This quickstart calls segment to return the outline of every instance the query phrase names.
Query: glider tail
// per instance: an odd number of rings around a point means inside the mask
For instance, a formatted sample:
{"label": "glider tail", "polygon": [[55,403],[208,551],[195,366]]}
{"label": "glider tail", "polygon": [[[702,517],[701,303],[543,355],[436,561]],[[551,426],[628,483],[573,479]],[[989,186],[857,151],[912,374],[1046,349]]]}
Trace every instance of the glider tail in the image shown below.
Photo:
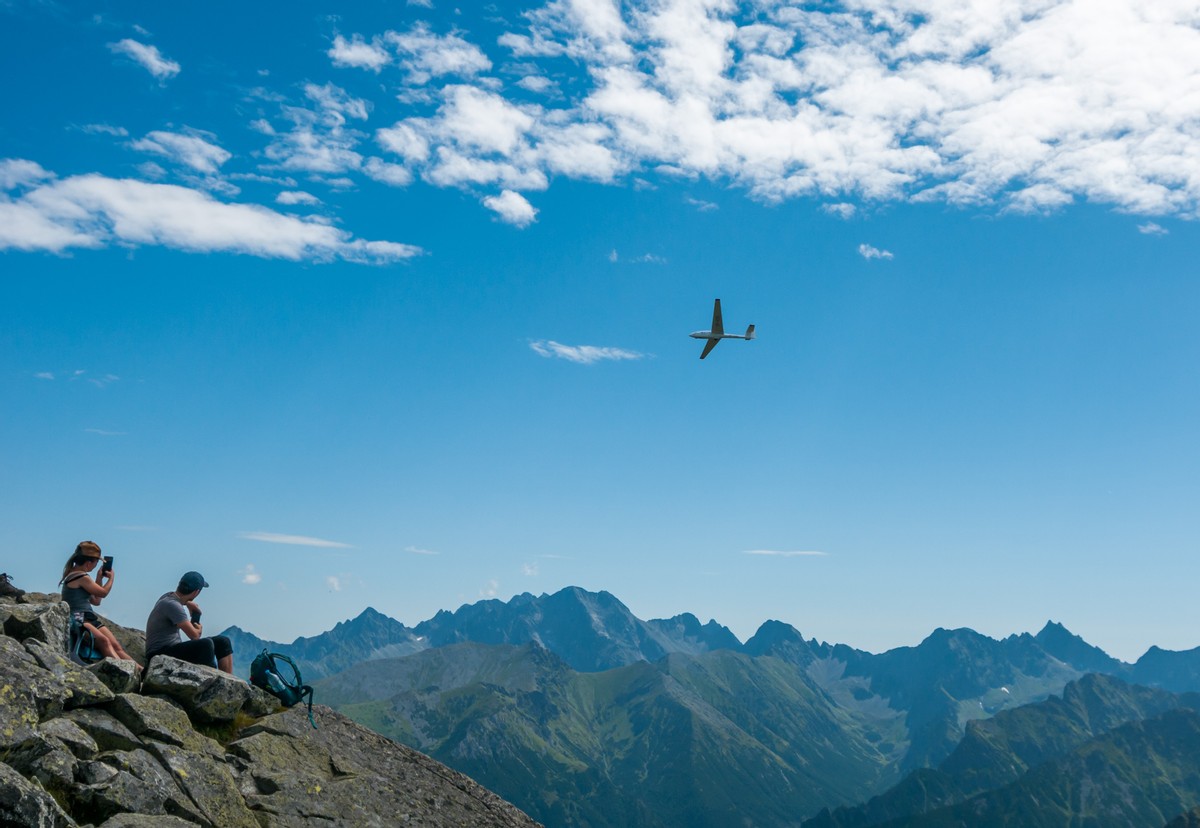
{"label": "glider tail", "polygon": [[751,324],[748,328],[745,335],[745,340],[753,340],[755,337],[755,325]]}

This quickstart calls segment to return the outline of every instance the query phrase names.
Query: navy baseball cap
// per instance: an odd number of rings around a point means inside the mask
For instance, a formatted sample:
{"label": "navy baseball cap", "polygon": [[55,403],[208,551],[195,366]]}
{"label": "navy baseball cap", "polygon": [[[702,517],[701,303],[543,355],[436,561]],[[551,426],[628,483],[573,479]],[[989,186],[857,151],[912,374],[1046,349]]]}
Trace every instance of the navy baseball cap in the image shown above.
{"label": "navy baseball cap", "polygon": [[180,592],[186,593],[195,591],[209,586],[201,573],[194,571],[189,571],[182,576],[179,585]]}

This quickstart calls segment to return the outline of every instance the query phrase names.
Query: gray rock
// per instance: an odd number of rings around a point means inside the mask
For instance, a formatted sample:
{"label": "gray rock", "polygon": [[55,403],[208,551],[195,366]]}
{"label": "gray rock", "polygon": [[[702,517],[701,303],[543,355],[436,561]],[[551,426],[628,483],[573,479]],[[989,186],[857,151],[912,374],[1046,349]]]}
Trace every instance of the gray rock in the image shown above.
{"label": "gray rock", "polygon": [[193,718],[202,722],[218,723],[232,721],[258,694],[251,694],[251,686],[241,680],[213,668],[191,664],[178,659],[160,655],[154,658],[145,673],[142,686],[144,693],[160,693],[179,701]]}
{"label": "gray rock", "polygon": [[120,814],[130,812],[148,815],[177,815],[204,824],[209,824],[177,785],[169,772],[147,750],[111,752],[102,756],[103,761],[116,770],[106,781],[76,788],[71,795],[72,810],[78,820],[99,823]]}
{"label": "gray rock", "polygon": [[69,659],[62,650],[56,649],[38,639],[30,638],[24,642],[25,648],[43,668],[50,672],[57,680],[71,692],[71,696],[66,700],[66,707],[70,708],[96,705],[111,701],[114,696],[113,692],[94,674]]}
{"label": "gray rock", "polygon": [[155,816],[128,813],[115,816],[103,823],[99,828],[195,828],[195,823],[178,817],[162,815]]}
{"label": "gray rock", "polygon": [[105,658],[84,668],[89,671],[115,694],[136,692],[140,686],[141,680],[141,666],[135,661]]}
{"label": "gray rock", "polygon": [[223,762],[203,754],[191,752],[174,746],[151,742],[149,748],[174,775],[176,783],[187,794],[198,809],[212,824],[221,828],[259,828],[257,820],[247,807],[229,767]]}
{"label": "gray rock", "polygon": [[119,696],[105,709],[142,740],[149,739],[219,758],[224,757],[224,751],[215,740],[196,732],[185,712],[166,698],[127,694]]}
{"label": "gray rock", "polygon": [[243,731],[246,735],[226,747],[240,762],[244,795],[263,825],[297,827],[336,824],[379,827],[406,824],[445,826],[459,825],[528,828],[538,825],[522,812],[464,776],[419,753],[373,733],[321,705],[313,706],[319,729],[312,730],[305,709],[298,707],[269,717]]}
{"label": "gray rock", "polygon": [[24,828],[68,828],[78,824],[67,815],[53,798],[39,786],[29,782],[5,764],[0,763],[0,825]]}
{"label": "gray rock", "polygon": [[74,784],[77,759],[66,746],[57,738],[39,733],[35,738],[7,754],[5,760],[8,766],[17,771],[30,780],[36,779],[48,791],[64,792]]}
{"label": "gray rock", "polygon": [[64,717],[75,723],[95,741],[101,751],[129,751],[142,747],[142,741],[123,724],[109,713],[93,708],[82,708],[67,712]]}
{"label": "gray rock", "polygon": [[4,634],[21,642],[28,638],[35,638],[65,653],[67,648],[69,625],[68,605],[60,600],[52,603],[34,603],[10,605],[5,607],[8,616],[4,619]]}
{"label": "gray rock", "polygon": [[0,751],[18,746],[33,737],[33,727],[43,718],[51,718],[61,711],[70,694],[49,672],[40,667],[32,656],[16,641],[7,637],[0,637]]}
{"label": "gray rock", "polygon": [[78,759],[92,759],[99,751],[98,744],[91,736],[72,720],[60,717],[40,724],[37,728],[37,732],[44,736],[52,736],[66,746]]}
{"label": "gray rock", "polygon": [[78,764],[76,771],[76,780],[83,785],[98,785],[109,781],[119,773],[116,768],[102,761],[89,761]]}

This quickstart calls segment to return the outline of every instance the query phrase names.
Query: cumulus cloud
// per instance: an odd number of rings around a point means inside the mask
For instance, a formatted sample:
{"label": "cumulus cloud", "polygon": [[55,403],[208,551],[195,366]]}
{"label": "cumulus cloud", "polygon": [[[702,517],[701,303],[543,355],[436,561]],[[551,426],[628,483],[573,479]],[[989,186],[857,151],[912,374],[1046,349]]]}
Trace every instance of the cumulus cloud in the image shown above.
{"label": "cumulus cloud", "polygon": [[325,261],[338,258],[353,262],[382,263],[399,261],[421,253],[420,248],[395,242],[359,240],[345,231],[318,220],[285,215],[258,205],[222,202],[201,191],[180,186],[86,174],[43,183],[16,197],[0,194],[0,249],[37,250],[59,253],[72,248],[99,248],[111,245],[158,245],[191,252],[233,252],[268,258]]}
{"label": "cumulus cloud", "polygon": [[343,581],[342,577],[335,575],[326,576],[326,583],[330,590],[334,592],[340,592],[343,587]]}
{"label": "cumulus cloud", "polygon": [[172,77],[181,71],[180,64],[163,56],[157,47],[126,38],[120,41],[108,44],[110,50],[117,54],[122,54],[132,59],[161,81]]}
{"label": "cumulus cloud", "polygon": [[741,554],[756,556],[781,557],[826,557],[828,553],[822,551],[808,550],[794,550],[790,551],[774,550],[744,550]]}
{"label": "cumulus cloud", "polygon": [[249,585],[256,585],[261,582],[262,578],[261,573],[258,572],[253,564],[248,564],[238,572],[241,577],[241,583]]}
{"label": "cumulus cloud", "polygon": [[691,197],[686,197],[683,201],[701,212],[709,212],[719,210],[719,205],[715,203]]}
{"label": "cumulus cloud", "polygon": [[359,35],[355,33],[349,41],[340,35],[336,36],[328,54],[335,66],[365,68],[377,73],[392,60],[390,53],[376,41],[368,43]]}
{"label": "cumulus cloud", "polygon": [[323,548],[353,548],[348,544],[335,541],[306,536],[272,533],[256,531],[252,532],[239,532],[237,537],[244,539],[277,544],[292,545]]}
{"label": "cumulus cloud", "polygon": [[880,249],[865,243],[858,245],[858,251],[859,255],[868,260],[876,259],[887,260],[893,259],[894,255],[891,251]]}
{"label": "cumulus cloud", "polygon": [[320,204],[321,200],[316,196],[304,191],[283,191],[276,195],[275,201],[280,204],[287,205],[313,205]]}
{"label": "cumulus cloud", "polygon": [[0,159],[0,190],[7,191],[39,182],[53,177],[53,174],[47,171],[35,162],[24,159]]}
{"label": "cumulus cloud", "polygon": [[551,340],[538,340],[530,343],[531,350],[545,358],[557,358],[580,364],[591,364],[601,361],[619,361],[644,359],[646,355],[638,352],[612,347],[602,347],[586,345],[580,346],[565,345]]}
{"label": "cumulus cloud", "polygon": [[1159,236],[1168,234],[1169,230],[1154,222],[1137,225],[1138,232],[1145,235],[1152,235]]}
{"label": "cumulus cloud", "polygon": [[479,47],[469,42],[456,33],[441,35],[435,33],[424,23],[419,23],[406,32],[387,31],[382,38],[392,46],[401,57],[401,64],[407,72],[411,82],[420,85],[435,77],[450,75],[468,78],[491,69],[491,61]]}
{"label": "cumulus cloud", "polygon": [[133,149],[160,155],[187,166],[198,172],[211,175],[217,173],[220,167],[231,157],[231,153],[208,140],[199,133],[175,133],[164,131],[154,131],[130,145]]}
{"label": "cumulus cloud", "polygon": [[485,197],[483,201],[484,206],[496,213],[502,221],[518,227],[525,227],[532,223],[536,220],[537,210],[519,193],[509,190],[504,190],[500,195]]}
{"label": "cumulus cloud", "polygon": [[947,0],[860,0],[835,6],[801,7],[783,0],[762,0],[748,16],[741,4],[712,1],[550,0],[500,37],[497,44],[528,64],[527,77],[547,76],[563,54],[582,67],[588,82],[564,87],[561,106],[546,107],[504,97],[487,77],[483,52],[418,27],[387,42],[405,55],[414,76],[456,73],[458,83],[426,90],[441,101],[434,115],[406,120],[405,146],[422,148],[415,172],[435,185],[470,187],[490,183],[528,190],[513,180],[561,175],[607,181],[654,171],[736,185],[767,201],[807,196],[830,202],[830,213],[849,219],[860,202],[915,199],[1041,213],[1084,199],[1138,214],[1200,214],[1200,160],[1194,127],[1200,116],[1200,27],[1189,3],[1146,4],[1135,0],[1111,0],[1099,8],[1085,0],[1022,0],[958,3]]}

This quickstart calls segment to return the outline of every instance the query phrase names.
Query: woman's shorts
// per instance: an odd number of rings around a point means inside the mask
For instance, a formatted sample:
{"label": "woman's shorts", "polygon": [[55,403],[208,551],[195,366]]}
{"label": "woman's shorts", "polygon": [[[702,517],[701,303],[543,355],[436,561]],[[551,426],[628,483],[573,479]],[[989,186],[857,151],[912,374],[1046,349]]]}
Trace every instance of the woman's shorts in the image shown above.
{"label": "woman's shorts", "polygon": [[105,626],[94,612],[86,611],[81,613],[73,613],[74,619],[81,623],[87,623],[98,629]]}

